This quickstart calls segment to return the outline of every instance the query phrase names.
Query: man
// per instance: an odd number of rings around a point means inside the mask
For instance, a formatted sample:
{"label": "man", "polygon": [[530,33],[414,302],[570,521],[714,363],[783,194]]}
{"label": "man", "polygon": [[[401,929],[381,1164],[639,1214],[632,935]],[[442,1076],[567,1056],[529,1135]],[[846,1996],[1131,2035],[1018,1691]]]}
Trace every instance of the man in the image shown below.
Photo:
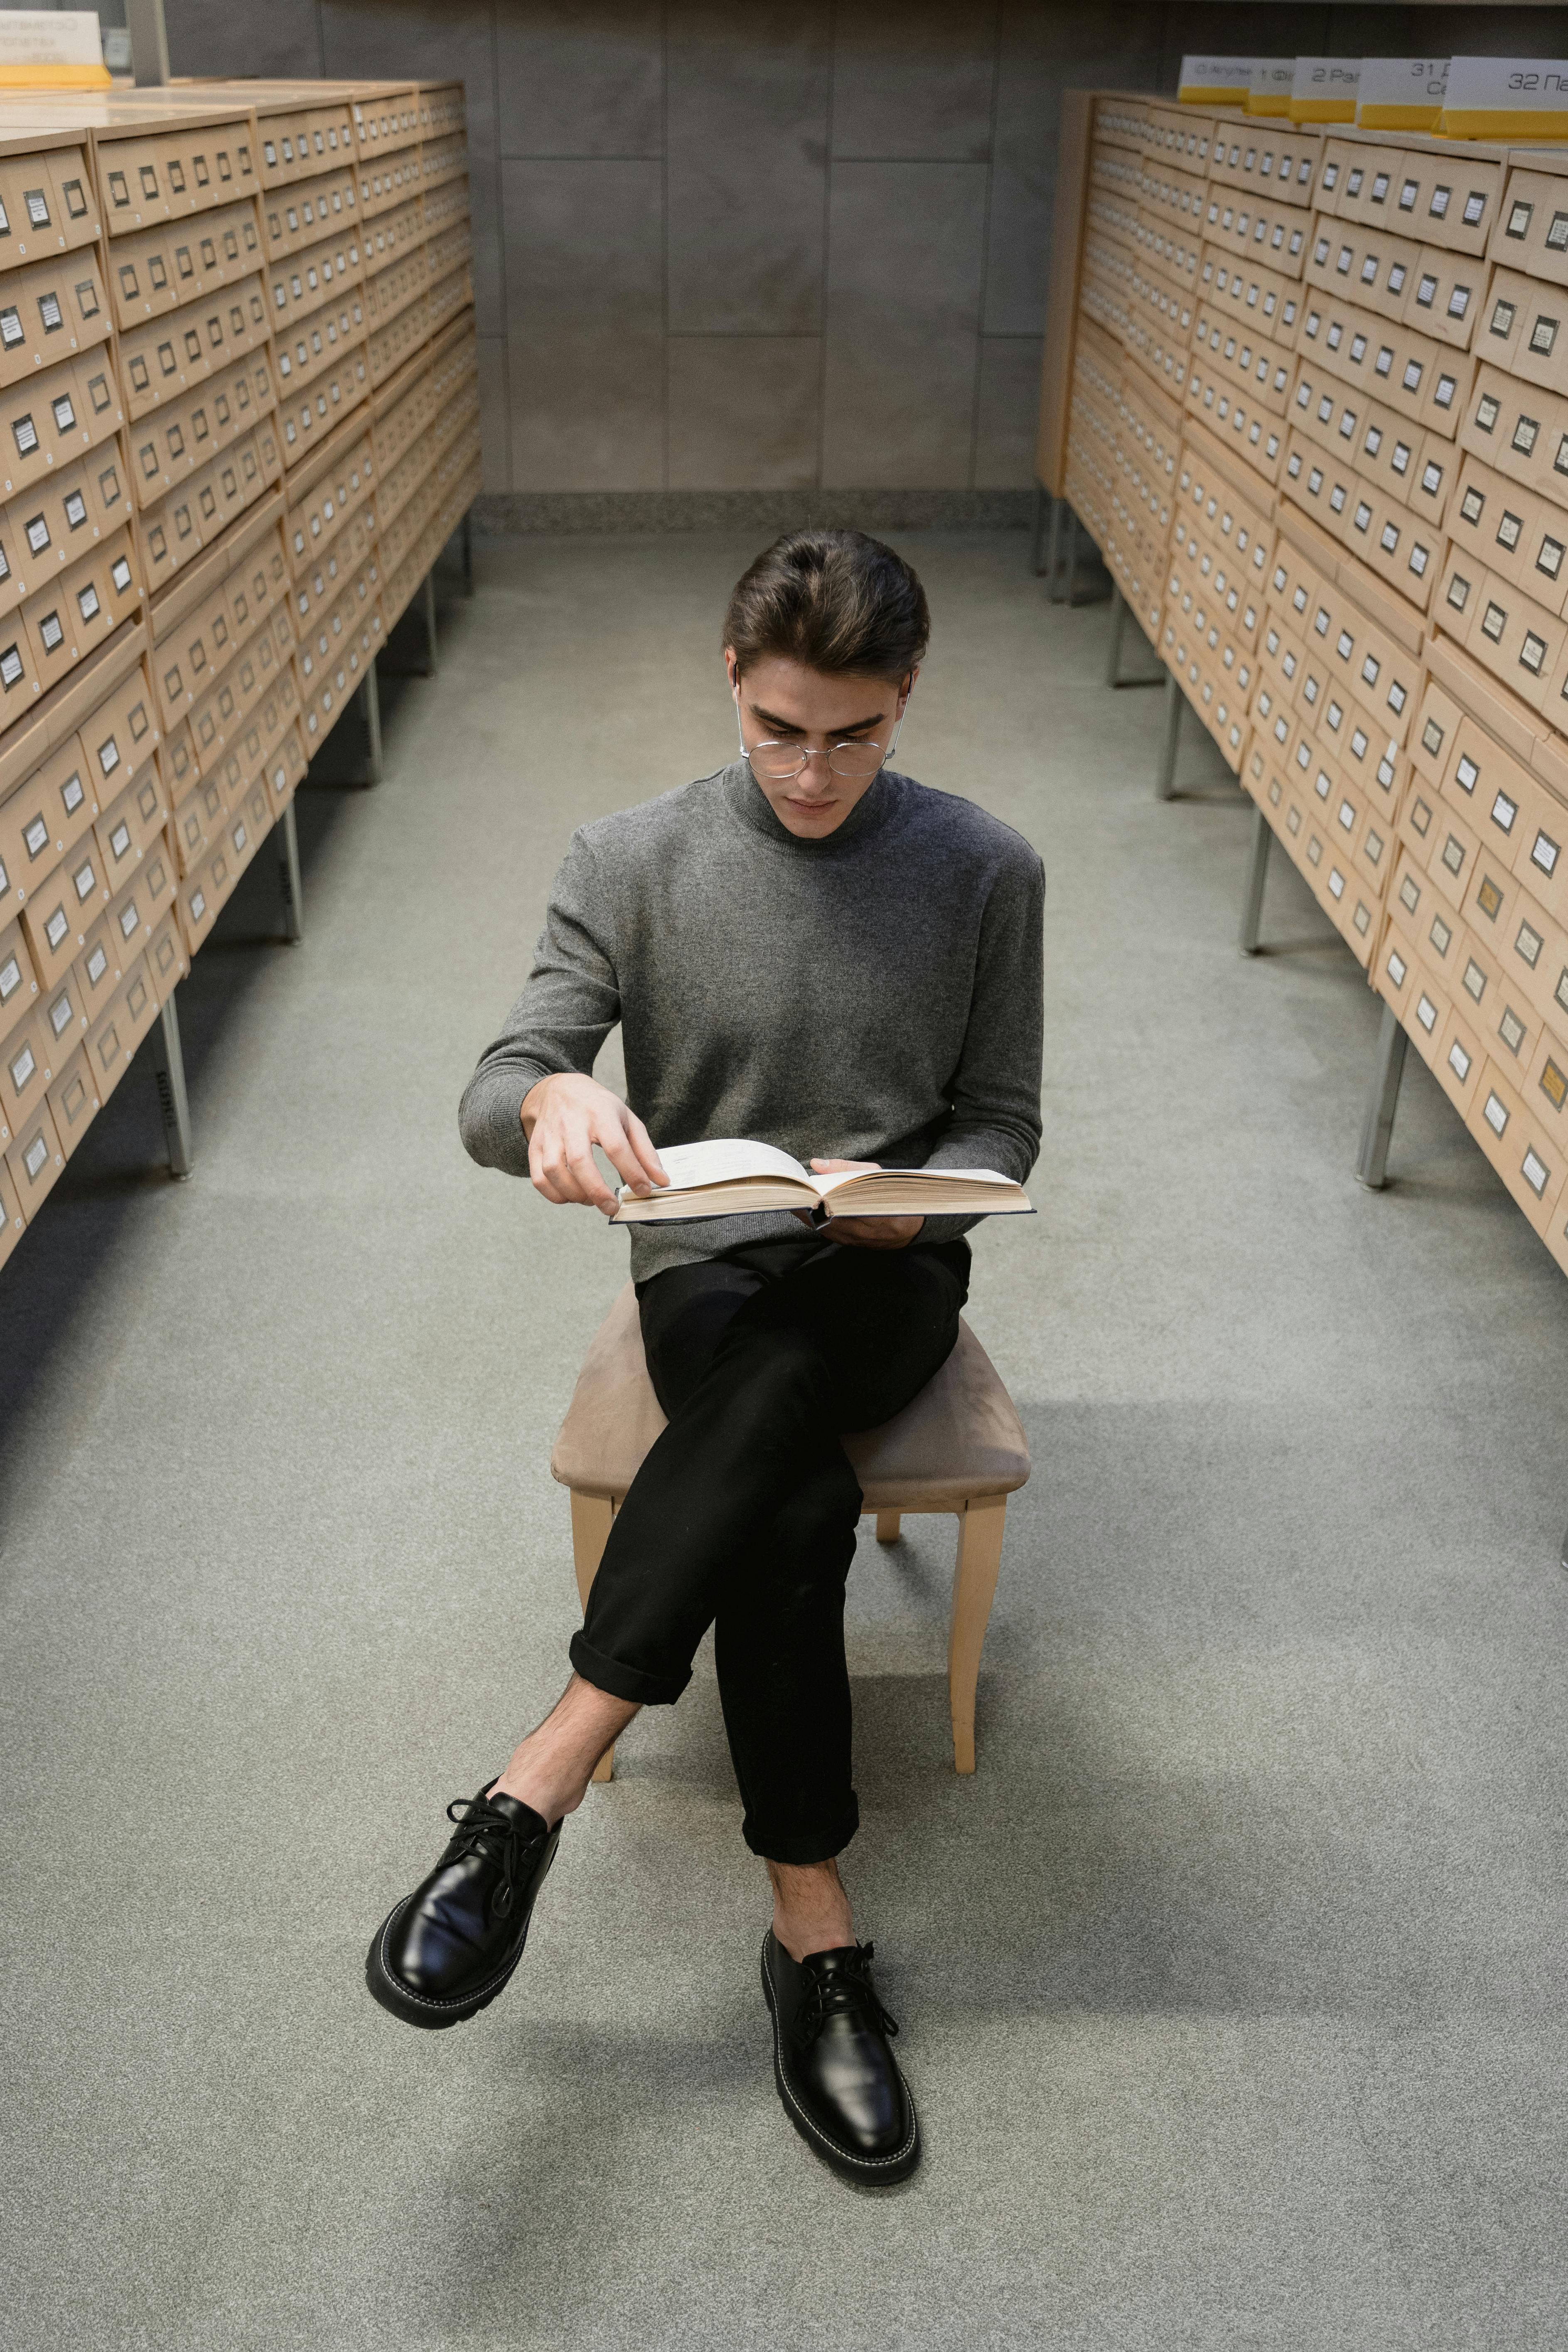
{"label": "man", "polygon": [[[742,757],[717,774],[580,829],[556,878],[531,976],[463,1096],[460,1131],[475,1160],[530,1178],[545,1201],[616,1210],[593,1150],[639,1195],[667,1181],[656,1147],[731,1136],[763,1140],[826,1170],[860,1164],[990,1166],[1022,1181],[1039,1149],[1043,872],[1029,845],[969,802],[924,788],[886,768],[930,634],[926,599],[912,570],[889,548],[853,530],[791,533],[757,560],[735,588],[725,621],[725,656]],[[459,2021],[495,1997],[520,1960],[533,1902],[596,1762],[642,1706],[674,1703],[709,1624],[748,1845],[767,1863],[774,1905],[762,1958],[780,2096],[795,2128],[837,2169],[867,2182],[903,2179],[919,2159],[919,2125],[835,1862],[858,1826],[842,1618],[861,1496],[839,1437],[885,1422],[912,1401],[953,1348],[970,1263],[966,1218],[837,1218],[817,1230],[781,1213],[631,1226],[631,1257],[649,1374],[668,1422],[615,1518],[560,1702],[472,1801],[447,1808],[458,1832],[435,1868],[379,1930],[366,1964],[370,1990],[395,2015],[427,2027]],[[629,1096],[625,1104],[590,1076],[597,1052],[620,1020]]]}

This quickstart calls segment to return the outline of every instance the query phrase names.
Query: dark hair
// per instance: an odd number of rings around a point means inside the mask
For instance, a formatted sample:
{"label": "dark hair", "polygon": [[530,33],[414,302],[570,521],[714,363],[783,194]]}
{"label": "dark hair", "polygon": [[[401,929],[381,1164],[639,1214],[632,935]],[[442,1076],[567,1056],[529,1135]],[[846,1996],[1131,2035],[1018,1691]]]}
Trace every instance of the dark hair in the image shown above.
{"label": "dark hair", "polygon": [[724,644],[734,650],[740,668],[766,656],[788,658],[829,676],[863,675],[900,682],[923,658],[930,636],[930,614],[924,592],[912,568],[888,545],[853,529],[808,529],[784,534],[753,562],[731,593],[725,617]]}

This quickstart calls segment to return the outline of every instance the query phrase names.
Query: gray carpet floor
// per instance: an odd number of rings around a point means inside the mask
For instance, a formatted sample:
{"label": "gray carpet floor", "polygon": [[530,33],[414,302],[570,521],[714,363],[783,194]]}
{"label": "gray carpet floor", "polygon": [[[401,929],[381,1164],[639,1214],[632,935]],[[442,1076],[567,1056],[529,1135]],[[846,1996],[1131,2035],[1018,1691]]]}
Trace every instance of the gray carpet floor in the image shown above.
{"label": "gray carpet floor", "polygon": [[1100,2352],[1558,2347],[1568,2302],[1564,1966],[1568,1288],[1413,1055],[1384,1196],[1351,1176],[1379,1008],[1303,888],[1277,861],[1259,962],[1235,951],[1250,815],[1204,743],[1188,740],[1183,800],[1153,802],[1161,697],[1104,688],[1105,608],[1048,608],[1017,534],[910,538],[938,623],[900,764],[983,802],[1035,839],[1049,869],[1046,1138],[1034,1218],[983,1234],[970,1313],[1026,1420],[1036,1475],[1014,1507],[980,1689],[978,1775],[957,1781],[946,1742],[943,1636],[952,1526],[927,1520],[885,1554],[864,1535],[850,1589],[862,1831],[845,1864],[927,2125],[925,2168],[898,2192],[857,2192],[823,2171],[782,2118],[756,1972],[765,1886],[742,1846],[711,1671],[622,1743],[619,1777],[571,1822],[522,1971],[502,2002],[454,2034],[416,2036],[372,2007],[360,1977],[370,1930],[438,1850],[444,1801],[472,1790],[558,1689],[575,1612],[565,1505],[546,1460],[584,1348],[625,1273],[621,1237],[465,1160],[455,1130],[459,1087],[525,972],[549,878],[574,824],[722,763],[733,737],[716,647],[724,591],[754,549],[706,537],[481,544],[475,600],[444,591],[441,673],[387,689],[388,778],[375,792],[319,779],[300,797],[308,937],[282,947],[271,862],[252,869],[181,993],[199,1160],[193,1181],[171,1185],[143,1057],[1,1279],[5,2318],[18,2351],[490,2352],[492,2347],[1023,2347]]}

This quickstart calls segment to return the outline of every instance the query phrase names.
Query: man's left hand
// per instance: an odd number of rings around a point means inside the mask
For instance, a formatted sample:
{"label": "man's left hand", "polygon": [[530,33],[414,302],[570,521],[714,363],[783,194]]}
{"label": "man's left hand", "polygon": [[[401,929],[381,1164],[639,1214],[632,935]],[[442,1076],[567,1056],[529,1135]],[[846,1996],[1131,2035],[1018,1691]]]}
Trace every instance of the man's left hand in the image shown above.
{"label": "man's left hand", "polygon": [[[891,1217],[830,1216],[828,1222],[816,1229],[825,1238],[843,1244],[875,1249],[901,1249],[916,1240],[925,1222],[922,1216]],[[878,1163],[814,1158],[809,1164],[814,1173],[875,1172]],[[795,1212],[805,1222],[810,1222],[807,1213]]]}

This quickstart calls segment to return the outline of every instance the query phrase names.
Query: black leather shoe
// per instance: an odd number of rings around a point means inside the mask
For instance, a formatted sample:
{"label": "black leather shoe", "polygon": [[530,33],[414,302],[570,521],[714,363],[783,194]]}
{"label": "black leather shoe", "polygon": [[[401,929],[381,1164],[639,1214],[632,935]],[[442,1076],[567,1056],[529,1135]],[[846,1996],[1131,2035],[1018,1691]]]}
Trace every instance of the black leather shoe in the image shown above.
{"label": "black leather shoe", "polygon": [[809,1956],[798,1964],[769,1930],[762,1950],[762,1981],[773,2021],[775,2081],[787,2116],[815,2151],[841,2174],[874,2184],[896,2183],[912,2172],[920,2158],[919,2125],[911,2095],[888,2043],[898,2026],[882,2006],[869,1980],[874,1947],[853,1945]]}
{"label": "black leather shoe", "polygon": [[459,2022],[486,2006],[503,1988],[522,1955],[534,1901],[554,1858],[561,1832],[515,1798],[481,1790],[473,1801],[454,1800],[446,1810],[458,1829],[435,1869],[390,1915],[373,1941],[366,1961],[366,1982],[372,1996],[393,2014],[416,2026],[437,2029]]}

